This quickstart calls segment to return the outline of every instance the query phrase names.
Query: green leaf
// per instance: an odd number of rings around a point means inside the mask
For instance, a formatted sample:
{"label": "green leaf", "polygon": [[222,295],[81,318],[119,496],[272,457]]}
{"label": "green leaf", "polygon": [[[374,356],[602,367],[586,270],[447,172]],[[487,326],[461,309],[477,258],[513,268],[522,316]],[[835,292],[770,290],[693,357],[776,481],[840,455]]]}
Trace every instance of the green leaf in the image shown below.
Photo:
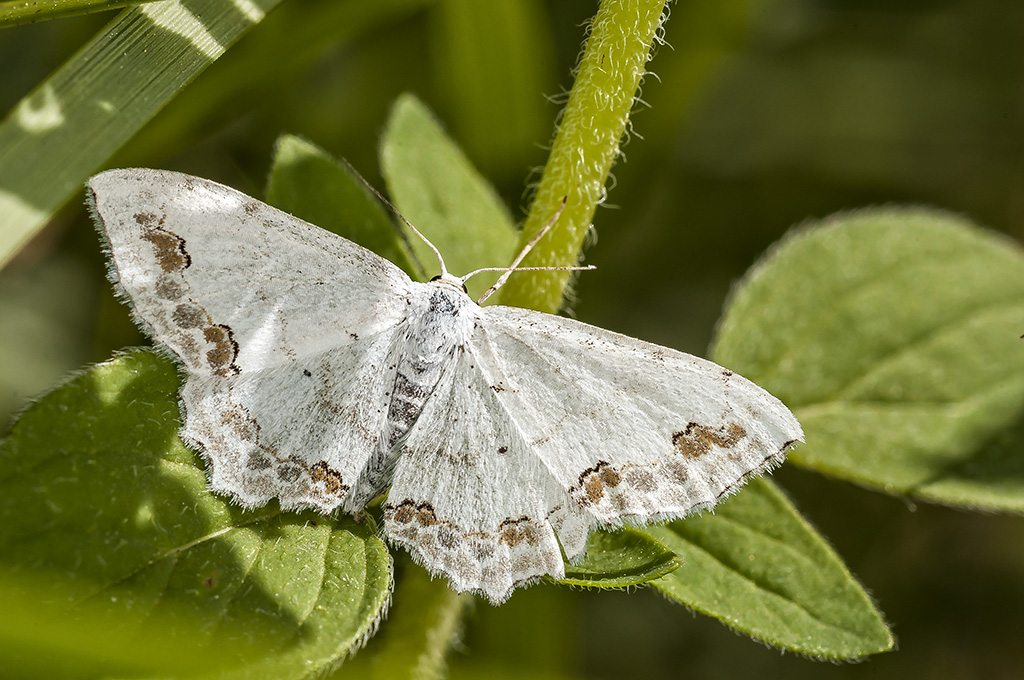
{"label": "green leaf", "polygon": [[0,28],[91,13],[117,9],[146,2],[152,2],[157,0],[62,0],[58,2],[51,0],[9,0],[5,2],[0,2]]}
{"label": "green leaf", "polygon": [[[473,167],[463,153],[447,135],[426,107],[413,96],[408,94],[400,96],[392,110],[381,143],[381,169],[397,209],[428,238],[441,253],[450,272],[461,276],[477,268],[506,266],[513,259],[517,236],[511,218],[491,186]],[[440,273],[436,257],[426,244],[410,234],[414,251],[430,276]],[[479,297],[498,276],[485,274],[468,281],[471,297]]]}
{"label": "green leaf", "polygon": [[539,93],[554,91],[556,87],[552,40],[544,8],[538,0],[443,0],[431,14],[432,44],[434,48],[433,71],[445,108],[444,114],[471,157],[486,165],[487,171],[495,173],[518,172],[535,160],[536,144],[550,136],[550,106]]}
{"label": "green leaf", "polygon": [[399,266],[412,276],[423,279],[414,267],[399,232],[382,205],[347,165],[338,162],[320,148],[296,136],[284,135],[277,142],[267,190],[267,202],[289,213],[362,245]]}
{"label": "green leaf", "polygon": [[768,480],[756,478],[739,494],[717,506],[715,513],[650,528],[649,532],[678,554],[683,566],[651,584],[673,599],[773,645],[813,656],[841,659],[856,658],[892,649],[894,640],[877,609],[831,549]]}
{"label": "green leaf", "polygon": [[[521,236],[523,246],[546,226],[565,198],[565,206],[557,224],[524,261],[523,266],[571,266],[577,264],[584,238],[592,223],[596,206],[605,199],[607,178],[620,146],[657,32],[665,15],[666,0],[604,0],[590,25],[588,37],[571,92]],[[566,271],[527,272],[511,277],[498,296],[502,303],[555,313],[560,307],[571,273]]]}
{"label": "green leaf", "polygon": [[790,455],[794,462],[892,493],[906,493],[937,502],[995,510],[1024,511],[1024,340],[1024,258],[1017,244],[946,213],[919,209],[879,209],[839,215],[804,229],[785,241],[749,273],[732,299],[722,323],[714,353],[715,360],[754,380],[790,405],[804,426],[807,442]]}
{"label": "green leaf", "polygon": [[639,585],[668,574],[680,566],[675,554],[660,542],[644,532],[636,529],[625,528],[615,531],[595,531],[588,537],[587,556],[576,565],[566,563],[565,578],[556,581],[563,584],[596,588],[621,588]]}
{"label": "green leaf", "polygon": [[[20,657],[29,676],[53,676],[71,649],[83,659],[82,674],[163,675],[212,667],[220,677],[308,678],[329,668],[372,632],[388,600],[391,572],[389,555],[372,521],[334,520],[310,513],[281,513],[274,504],[248,512],[209,492],[199,458],[178,440],[177,379],[172,362],[150,352],[134,352],[92,368],[35,403],[16,424],[10,437],[0,443],[0,574],[37,587],[21,587],[13,611],[6,609],[0,628],[0,657]],[[21,657],[26,646],[36,651],[27,659]]]}
{"label": "green leaf", "polygon": [[16,105],[12,112],[0,125],[0,266],[4,265],[68,198],[80,192],[84,181],[188,83],[266,14],[280,0],[196,0],[185,5],[172,0],[142,4],[120,14],[106,29]]}
{"label": "green leaf", "polygon": [[447,653],[460,634],[463,617],[472,600],[471,595],[453,592],[444,577],[433,578],[426,570],[404,558],[404,567],[396,584],[394,604],[388,615],[387,625],[354,658],[345,662],[332,678],[339,680],[346,678],[369,680],[396,678],[408,678],[414,680],[431,680],[445,677]]}

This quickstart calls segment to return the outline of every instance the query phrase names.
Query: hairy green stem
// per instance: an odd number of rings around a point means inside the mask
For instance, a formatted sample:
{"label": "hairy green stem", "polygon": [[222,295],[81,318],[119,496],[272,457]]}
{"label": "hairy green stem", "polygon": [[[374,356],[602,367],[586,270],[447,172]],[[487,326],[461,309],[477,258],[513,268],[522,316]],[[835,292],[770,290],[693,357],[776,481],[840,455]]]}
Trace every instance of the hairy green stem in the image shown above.
{"label": "hairy green stem", "polygon": [[[550,221],[565,196],[566,207],[555,227],[523,262],[523,266],[574,266],[597,205],[604,199],[607,177],[620,145],[648,59],[665,11],[666,0],[603,0],[592,22],[576,77],[522,234],[524,244]],[[558,311],[571,273],[558,272],[526,272],[511,278],[501,292],[500,302],[550,312]]]}

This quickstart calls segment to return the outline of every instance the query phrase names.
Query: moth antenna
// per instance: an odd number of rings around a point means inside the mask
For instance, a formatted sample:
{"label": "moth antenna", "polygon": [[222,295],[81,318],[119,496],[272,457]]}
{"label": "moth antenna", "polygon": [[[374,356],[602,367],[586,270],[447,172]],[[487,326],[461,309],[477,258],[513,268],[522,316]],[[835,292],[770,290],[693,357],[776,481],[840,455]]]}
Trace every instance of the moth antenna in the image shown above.
{"label": "moth antenna", "polygon": [[[508,268],[485,268],[474,271],[473,274],[486,271],[502,271],[509,275],[514,272],[531,271],[589,271],[597,268],[593,265],[587,265],[585,266],[559,266],[537,267],[519,267],[514,269]],[[487,290],[476,302],[479,306],[498,289],[497,281],[496,284]]]}
{"label": "moth antenna", "polygon": [[408,227],[432,250],[436,257],[440,266],[442,275],[448,274],[442,255],[436,247],[408,220],[404,217],[390,201],[386,198],[356,170],[354,166],[345,158],[340,158],[356,177]]}
{"label": "moth antenna", "polygon": [[564,210],[567,202],[567,196],[563,196],[559,206],[550,220],[526,245],[515,258],[509,267],[501,268],[487,268],[475,270],[461,278],[463,283],[471,277],[483,271],[503,271],[502,276],[476,301],[479,305],[502,287],[514,271],[573,271],[594,269],[594,266],[574,267],[537,267],[519,268],[518,266],[539,241],[545,235],[551,230]]}

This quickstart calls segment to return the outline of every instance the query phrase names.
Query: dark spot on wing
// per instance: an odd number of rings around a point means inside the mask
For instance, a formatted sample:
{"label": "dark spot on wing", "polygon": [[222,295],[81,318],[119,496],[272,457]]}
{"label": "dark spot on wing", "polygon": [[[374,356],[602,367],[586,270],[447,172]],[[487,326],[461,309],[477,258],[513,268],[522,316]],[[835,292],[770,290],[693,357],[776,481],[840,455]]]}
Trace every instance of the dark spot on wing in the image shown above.
{"label": "dark spot on wing", "polygon": [[733,423],[715,430],[691,421],[683,431],[679,431],[673,434],[672,441],[675,451],[685,457],[691,459],[697,459],[707,454],[713,447],[730,448],[747,435],[744,428],[738,424]]}
{"label": "dark spot on wing", "polygon": [[204,310],[197,306],[189,304],[180,304],[176,306],[172,316],[174,323],[181,328],[188,329],[202,327],[208,323],[208,318]]}
{"label": "dark spot on wing", "polygon": [[191,265],[191,258],[185,248],[185,240],[173,233],[166,231],[161,227],[163,220],[152,213],[137,213],[134,217],[137,223],[143,226],[142,237],[151,243],[157,263],[164,272],[168,273],[186,269]]}
{"label": "dark spot on wing", "polygon": [[223,412],[220,420],[221,424],[228,427],[241,439],[248,442],[257,442],[260,434],[260,427],[257,421],[251,417],[247,411],[242,407],[234,404],[233,407]]}
{"label": "dark spot on wing", "polygon": [[395,522],[402,524],[406,524],[412,521],[416,514],[414,502],[410,499],[406,499],[394,508],[394,513],[393,518]]}
{"label": "dark spot on wing", "polygon": [[161,276],[157,281],[155,287],[155,291],[160,298],[167,300],[176,300],[182,298],[184,293],[179,282],[168,276]]}
{"label": "dark spot on wing", "polygon": [[509,447],[505,446],[500,446],[497,450],[498,454],[503,454],[507,452]]}
{"label": "dark spot on wing", "polygon": [[249,454],[246,464],[246,467],[251,470],[264,470],[271,467],[271,461],[269,457],[259,452],[254,452]]}
{"label": "dark spot on wing", "polygon": [[322,482],[327,493],[334,495],[347,491],[348,487],[344,485],[340,473],[332,468],[324,461],[320,461],[309,467],[309,472],[311,479],[315,482]]}
{"label": "dark spot on wing", "polygon": [[415,520],[421,527],[433,526],[441,523],[436,516],[433,506],[427,502],[422,502],[417,504],[411,499],[407,498],[392,508],[385,507],[385,514],[392,513],[392,518],[396,523],[403,524],[409,524]]}
{"label": "dark spot on wing", "polygon": [[232,330],[224,324],[216,324],[203,328],[203,334],[206,341],[214,344],[214,348],[207,352],[207,360],[210,366],[218,376],[236,375],[241,371],[234,363],[239,351],[239,347],[233,336]]}
{"label": "dark spot on wing", "polygon": [[597,503],[603,498],[606,487],[612,488],[618,485],[622,480],[621,475],[606,461],[599,461],[595,466],[582,472],[579,477],[577,490],[577,498],[581,504],[586,505]]}
{"label": "dark spot on wing", "polygon": [[523,542],[536,546],[539,542],[539,537],[535,523],[528,517],[522,516],[516,519],[507,518],[500,523],[499,528],[500,535],[499,541],[511,547]]}
{"label": "dark spot on wing", "polygon": [[434,508],[429,503],[423,502],[417,506],[416,518],[419,524],[424,527],[434,525],[438,523]]}
{"label": "dark spot on wing", "polygon": [[286,464],[281,464],[276,469],[276,474],[280,480],[290,483],[298,479],[302,471],[298,466]]}

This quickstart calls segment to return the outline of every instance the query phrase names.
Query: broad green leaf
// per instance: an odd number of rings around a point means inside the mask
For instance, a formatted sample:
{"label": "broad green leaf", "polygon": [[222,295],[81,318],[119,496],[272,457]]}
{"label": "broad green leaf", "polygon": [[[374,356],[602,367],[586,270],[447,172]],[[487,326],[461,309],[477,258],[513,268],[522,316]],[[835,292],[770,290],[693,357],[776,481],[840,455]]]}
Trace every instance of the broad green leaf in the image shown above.
{"label": "broad green leaf", "polygon": [[190,81],[276,5],[280,0],[195,0],[185,5],[177,0],[144,3],[120,14],[106,29],[16,105],[0,126],[0,266],[4,265],[62,204],[79,192],[85,180]]}
{"label": "broad green leaf", "polygon": [[[209,667],[220,677],[308,678],[331,667],[375,628],[389,597],[390,557],[372,521],[334,520],[310,513],[281,513],[274,504],[247,512],[208,492],[202,464],[178,439],[177,378],[172,362],[151,352],[134,352],[92,368],[40,400],[24,413],[0,448],[0,575],[38,586],[20,593],[13,613],[6,609],[0,629],[0,658],[27,647],[39,650],[26,662],[37,677],[52,676],[69,649],[86,658],[85,674],[163,675]],[[40,619],[61,625],[35,625]]]}
{"label": "broad green leaf", "polygon": [[[380,150],[382,171],[397,209],[431,241],[444,258],[447,269],[454,275],[464,275],[477,268],[506,266],[513,259],[517,236],[511,218],[491,186],[472,166],[463,153],[446,134],[427,108],[413,96],[406,93],[396,101],[384,132]],[[426,244],[410,234],[414,251],[430,276],[440,273],[436,257]],[[473,298],[482,294],[498,276],[485,274],[473,278],[467,284]]]}
{"label": "broad green leaf", "polygon": [[550,106],[540,94],[554,91],[556,86],[550,30],[544,16],[544,8],[538,0],[443,0],[431,12],[432,46],[435,79],[445,106],[444,114],[471,157],[489,172],[512,171],[520,174],[524,167],[535,161],[536,145],[550,137]]}
{"label": "broad green leaf", "polygon": [[405,569],[400,569],[395,589],[394,604],[388,614],[387,625],[353,658],[345,662],[332,678],[336,680],[355,678],[362,680],[386,680],[392,678],[408,678],[414,680],[433,680],[445,677],[447,653],[460,634],[463,615],[473,599],[469,594],[459,594],[450,589],[444,577],[432,578],[427,571],[407,559],[403,559]]}
{"label": "broad green leaf", "polygon": [[722,323],[714,353],[715,360],[754,380],[789,404],[804,426],[807,442],[790,455],[794,462],[892,493],[904,493],[939,502],[993,510],[1024,511],[1024,340],[1024,254],[1017,244],[946,213],[919,209],[877,209],[839,215],[792,235],[750,272],[732,299]]}
{"label": "broad green leaf", "polygon": [[[584,238],[592,223],[596,206],[605,200],[608,174],[619,150],[655,38],[665,15],[666,0],[604,0],[592,22],[570,95],[521,236],[523,246],[547,225],[565,198],[565,208],[552,230],[524,261],[524,266],[571,266],[577,263]],[[554,313],[560,308],[570,274],[566,271],[526,272],[512,277],[499,294],[499,302]]]}
{"label": "broad green leaf", "polygon": [[121,8],[155,0],[62,0],[58,2],[51,0],[10,0],[0,3],[0,28],[61,18]]}
{"label": "broad green leaf", "polygon": [[579,563],[574,565],[567,563],[565,567],[565,578],[556,581],[563,584],[596,588],[621,588],[639,585],[663,576],[678,568],[679,563],[672,551],[646,533],[636,529],[625,528],[615,531],[595,531],[588,537],[587,556]]}
{"label": "broad green leaf", "polygon": [[267,189],[267,201],[274,206],[362,245],[399,266],[412,276],[423,279],[423,274],[416,273],[401,236],[381,204],[347,165],[338,162],[318,147],[296,136],[285,135],[278,139]]}
{"label": "broad green leaf", "polygon": [[714,617],[732,627],[774,645],[812,656],[841,659],[856,658],[892,649],[894,641],[879,612],[836,555],[769,480],[757,478],[740,493],[719,505],[714,513],[674,522],[647,530],[677,554],[683,566],[652,584],[671,598],[691,608]]}

